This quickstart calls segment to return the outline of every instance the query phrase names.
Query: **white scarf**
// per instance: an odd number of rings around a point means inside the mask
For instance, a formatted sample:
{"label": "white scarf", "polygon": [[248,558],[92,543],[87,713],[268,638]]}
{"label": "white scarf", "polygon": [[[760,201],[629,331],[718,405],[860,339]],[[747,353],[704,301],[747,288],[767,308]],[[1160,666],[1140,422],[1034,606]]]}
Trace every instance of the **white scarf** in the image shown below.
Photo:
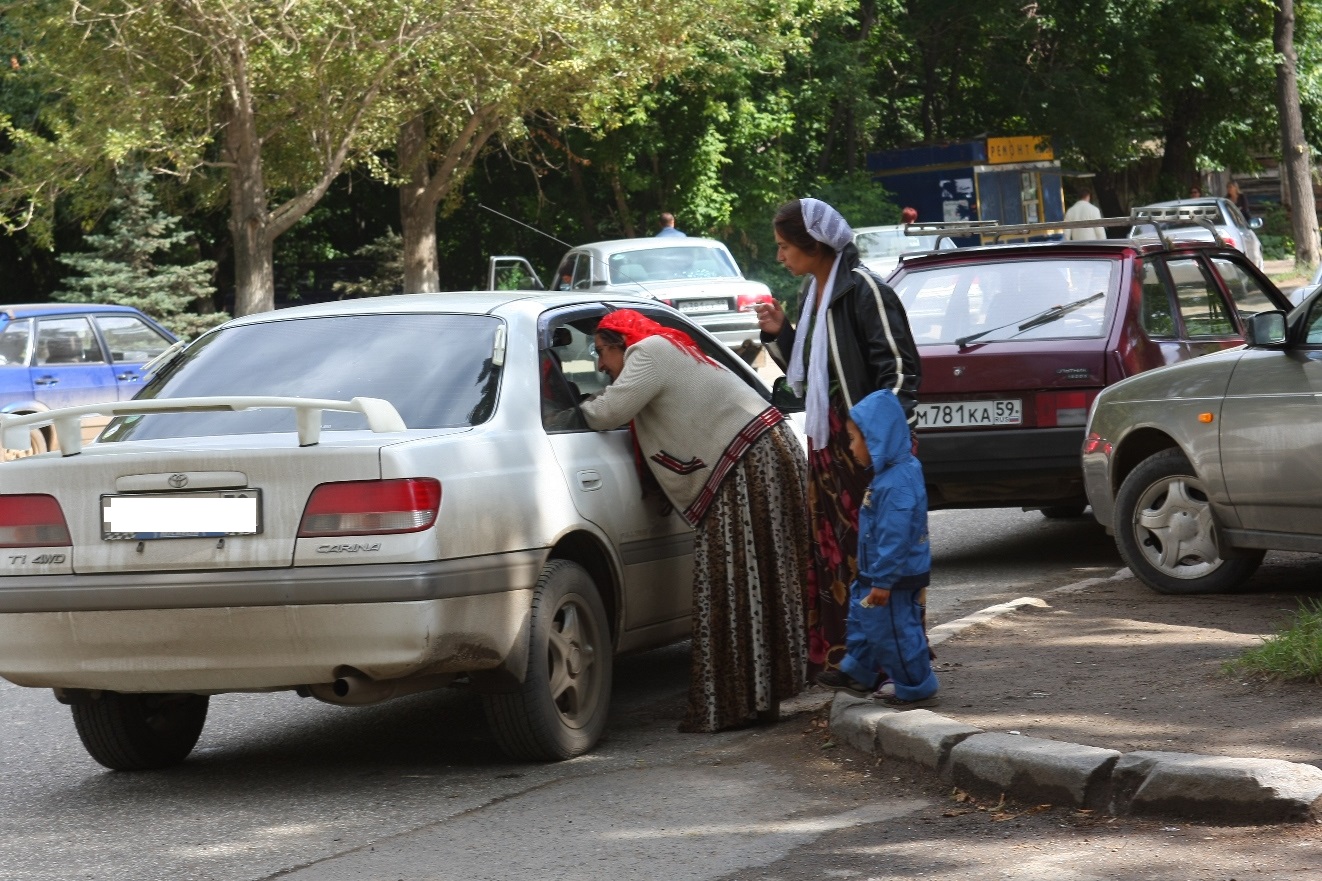
{"label": "white scarf", "polygon": [[[825,450],[829,441],[829,324],[827,315],[838,269],[841,262],[841,255],[837,254],[827,280],[825,293],[818,297],[816,278],[810,280],[796,335],[786,378],[797,395],[805,397],[806,432],[813,450]],[[804,339],[812,335],[812,344],[807,373],[804,366]]]}

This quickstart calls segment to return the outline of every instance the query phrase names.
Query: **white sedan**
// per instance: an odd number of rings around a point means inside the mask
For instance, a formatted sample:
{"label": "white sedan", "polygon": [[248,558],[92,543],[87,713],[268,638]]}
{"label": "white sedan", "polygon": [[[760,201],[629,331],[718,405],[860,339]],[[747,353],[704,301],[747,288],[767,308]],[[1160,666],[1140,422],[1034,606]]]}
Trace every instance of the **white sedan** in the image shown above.
{"label": "white sedan", "polygon": [[[0,676],[24,687],[49,688],[69,707],[86,750],[103,766],[125,770],[163,767],[184,760],[201,733],[211,693],[286,690],[338,704],[362,704],[465,680],[482,695],[499,746],[518,759],[561,759],[591,749],[606,723],[614,653],[666,644],[687,636],[690,621],[692,532],[668,507],[642,495],[627,430],[588,431],[575,404],[604,385],[590,348],[595,323],[611,306],[587,294],[492,293],[403,296],[306,306],[234,320],[168,356],[136,399],[98,407],[114,417],[97,442],[81,446],[76,424],[91,406],[0,419],[5,443],[25,441],[38,424],[54,423],[62,449],[0,465]],[[673,310],[647,299],[613,296],[609,300],[686,330],[712,355],[771,400],[771,390],[738,356]]]}

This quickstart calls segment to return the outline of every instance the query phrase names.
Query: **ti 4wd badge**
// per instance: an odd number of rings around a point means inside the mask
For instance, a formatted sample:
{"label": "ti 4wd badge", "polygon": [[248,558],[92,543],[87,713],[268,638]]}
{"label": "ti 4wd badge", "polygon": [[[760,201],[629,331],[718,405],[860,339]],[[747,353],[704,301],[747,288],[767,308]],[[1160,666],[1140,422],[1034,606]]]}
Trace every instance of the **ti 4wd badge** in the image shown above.
{"label": "ti 4wd badge", "polygon": [[29,560],[27,555],[9,555],[9,561],[11,565],[48,565],[63,564],[67,559],[66,554],[40,554]]}

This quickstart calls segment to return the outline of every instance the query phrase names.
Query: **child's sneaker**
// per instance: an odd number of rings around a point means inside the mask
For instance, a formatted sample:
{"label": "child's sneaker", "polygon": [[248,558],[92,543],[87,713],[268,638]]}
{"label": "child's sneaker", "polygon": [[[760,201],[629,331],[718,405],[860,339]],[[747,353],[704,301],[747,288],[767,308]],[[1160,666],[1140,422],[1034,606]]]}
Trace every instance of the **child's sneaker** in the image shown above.
{"label": "child's sneaker", "polygon": [[872,687],[858,682],[838,669],[830,669],[819,673],[816,678],[817,683],[829,689],[847,692],[858,697],[866,698],[872,693]]}
{"label": "child's sneaker", "polygon": [[935,695],[916,700],[908,701],[900,699],[893,694],[876,698],[881,705],[894,710],[906,710],[939,706],[941,700]]}
{"label": "child's sneaker", "polygon": [[895,687],[893,681],[886,679],[881,684],[870,696],[875,700],[881,701],[895,696]]}

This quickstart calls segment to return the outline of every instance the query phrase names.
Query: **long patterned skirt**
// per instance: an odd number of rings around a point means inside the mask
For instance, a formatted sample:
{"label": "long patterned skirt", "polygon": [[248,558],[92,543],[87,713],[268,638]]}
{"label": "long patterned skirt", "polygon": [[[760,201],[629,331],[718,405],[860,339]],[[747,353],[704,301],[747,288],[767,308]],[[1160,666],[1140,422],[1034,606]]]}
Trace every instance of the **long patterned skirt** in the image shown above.
{"label": "long patterned skirt", "polygon": [[810,679],[824,669],[837,667],[845,652],[845,637],[851,585],[857,574],[858,518],[859,508],[871,478],[871,470],[859,465],[848,451],[849,440],[845,425],[847,414],[843,395],[836,389],[829,400],[829,439],[825,449],[809,451],[808,507],[811,524],[811,564],[807,581],[808,675]]}
{"label": "long patterned skirt", "polygon": [[786,422],[779,424],[756,441],[723,481],[695,536],[692,658],[688,708],[681,731],[709,732],[738,727],[775,717],[780,702],[800,692],[805,681],[806,659],[803,601],[808,565],[806,492],[807,464],[800,444]]}

